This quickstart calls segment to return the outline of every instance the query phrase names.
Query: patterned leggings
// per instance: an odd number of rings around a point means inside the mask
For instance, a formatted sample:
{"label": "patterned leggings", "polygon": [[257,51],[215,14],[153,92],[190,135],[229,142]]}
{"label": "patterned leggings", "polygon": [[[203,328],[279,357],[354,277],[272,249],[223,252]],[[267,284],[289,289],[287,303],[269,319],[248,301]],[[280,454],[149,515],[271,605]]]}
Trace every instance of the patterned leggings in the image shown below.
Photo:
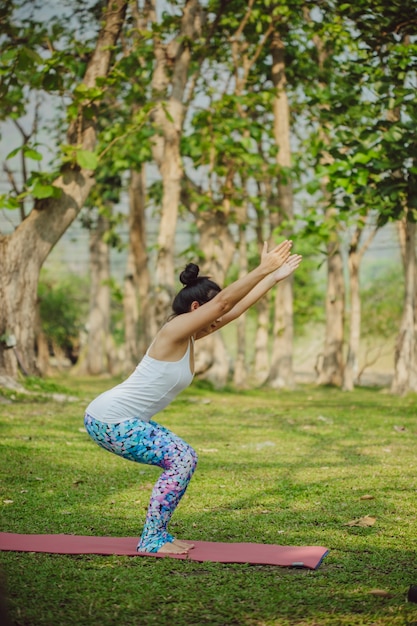
{"label": "patterned leggings", "polygon": [[179,502],[186,490],[197,464],[197,455],[193,448],[172,432],[153,421],[147,422],[137,419],[131,419],[115,424],[108,424],[98,421],[86,414],[85,419],[85,426],[88,433],[97,444],[110,451],[129,460],[150,465],[155,465],[164,469],[152,491],[144,528],[138,546],[138,551],[149,552],[157,552],[161,546],[168,542],[172,542],[175,538],[167,532],[167,526]]}

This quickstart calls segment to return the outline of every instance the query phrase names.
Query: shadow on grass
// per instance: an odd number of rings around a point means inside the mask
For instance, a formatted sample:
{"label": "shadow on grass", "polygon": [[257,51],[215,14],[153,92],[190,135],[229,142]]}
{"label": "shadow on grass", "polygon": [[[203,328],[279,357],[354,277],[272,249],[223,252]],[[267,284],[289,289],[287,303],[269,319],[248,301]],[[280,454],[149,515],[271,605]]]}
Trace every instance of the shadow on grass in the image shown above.
{"label": "shadow on grass", "polygon": [[[249,626],[265,624],[280,626],[301,624],[318,625],[406,624],[405,617],[415,615],[415,607],[405,604],[405,595],[409,584],[415,582],[414,551],[406,548],[399,551],[370,550],[365,554],[342,552],[327,557],[319,571],[293,570],[275,567],[183,562],[167,559],[86,556],[80,557],[26,554],[1,555],[8,577],[8,591],[12,615],[19,626],[88,625],[136,624],[141,626],[177,624],[183,626],[210,625],[214,626],[237,625]],[[372,593],[378,588],[384,595]]]}
{"label": "shadow on grass", "polygon": [[[415,467],[403,459],[413,459],[415,432],[410,429],[405,436],[392,430],[398,419],[414,419],[415,407],[403,401],[364,391],[345,403],[339,391],[326,390],[321,394],[280,394],[279,400],[249,394],[227,399],[216,395],[212,405],[195,405],[196,422],[188,421],[186,438],[198,449],[216,445],[216,452],[201,452],[198,472],[173,519],[173,532],[182,538],[224,541],[247,541],[293,545],[324,545],[332,550],[317,572],[240,565],[200,564],[168,559],[20,554],[0,554],[7,578],[15,626],[108,626],[112,625],[159,626],[241,625],[246,626],[403,625],[417,618],[414,607],[404,603],[407,586],[417,582],[415,554],[408,538],[416,533],[403,531],[402,523],[414,521],[414,511],[403,507],[401,497],[393,498],[393,490],[401,486],[400,497],[415,489]],[[131,463],[103,451],[86,436],[73,408],[67,422],[56,413],[60,407],[34,406],[33,428],[28,417],[11,418],[3,433],[8,442],[2,449],[3,501],[13,501],[2,506],[2,529],[10,532],[67,533],[120,536],[140,534],[152,485],[161,470]],[[372,528],[349,528],[344,525],[351,517],[376,512],[379,522]],[[166,419],[174,431],[182,424],[184,404],[178,401]],[[390,444],[406,452],[406,457],[376,455],[374,447]],[[368,504],[358,500],[367,485],[378,488],[378,498]],[[346,404],[354,419],[345,425]],[[383,596],[369,593],[376,588],[386,592]],[[401,467],[395,468],[395,458],[401,458]],[[415,502],[414,494],[409,493],[408,503]],[[220,402],[223,414],[216,418]],[[239,419],[239,434],[234,426]]]}

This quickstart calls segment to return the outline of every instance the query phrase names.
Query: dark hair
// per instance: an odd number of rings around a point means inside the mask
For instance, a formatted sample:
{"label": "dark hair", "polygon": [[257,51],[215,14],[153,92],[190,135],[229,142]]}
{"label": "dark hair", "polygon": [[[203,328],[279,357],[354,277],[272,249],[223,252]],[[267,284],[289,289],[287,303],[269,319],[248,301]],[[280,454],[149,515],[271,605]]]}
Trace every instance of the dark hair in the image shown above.
{"label": "dark hair", "polygon": [[172,305],[173,312],[177,315],[191,311],[191,303],[196,301],[201,305],[209,301],[221,291],[221,287],[207,276],[199,276],[199,266],[190,262],[180,274],[180,281],[184,286],[174,299]]}

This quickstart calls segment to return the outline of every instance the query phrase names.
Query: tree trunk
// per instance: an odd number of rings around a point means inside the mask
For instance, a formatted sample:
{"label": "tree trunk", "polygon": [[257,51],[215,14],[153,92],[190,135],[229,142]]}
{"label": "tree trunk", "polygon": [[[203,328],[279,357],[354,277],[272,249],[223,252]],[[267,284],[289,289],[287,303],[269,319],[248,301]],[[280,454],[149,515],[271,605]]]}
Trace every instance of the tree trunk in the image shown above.
{"label": "tree trunk", "polygon": [[[270,308],[271,304],[270,293],[268,293],[256,304],[257,320],[254,348],[253,371],[254,379],[258,385],[262,385],[266,383],[268,378],[270,367],[269,350],[270,338],[269,334],[270,322]],[[259,250],[262,250],[265,239],[264,233],[267,216],[265,212],[261,210],[257,210],[256,231],[256,237]],[[258,193],[267,199],[271,197],[271,180],[269,176],[263,183],[264,184],[258,186]]]}
{"label": "tree trunk", "polygon": [[275,297],[273,335],[273,343],[271,363],[268,378],[268,385],[275,389],[284,388],[294,388],[293,353],[293,300],[292,277],[289,277],[278,286]]}
{"label": "tree trunk", "polygon": [[343,263],[340,250],[340,245],[336,235],[335,239],[328,244],[327,249],[328,253],[327,274],[326,311],[326,332],[323,359],[319,369],[318,384],[341,386],[343,381],[343,353],[344,331],[344,306],[345,294],[343,270]]}
{"label": "tree trunk", "polygon": [[257,324],[255,340],[254,369],[254,377],[257,384],[262,385],[266,383],[270,372],[269,352],[268,348],[269,344],[269,323],[270,301],[269,294],[267,294],[256,304],[257,316]]}
{"label": "tree trunk", "polygon": [[416,295],[416,254],[415,250],[416,242],[416,224],[406,220],[403,226],[405,233],[405,255],[404,259],[405,279],[405,292],[403,313],[395,350],[395,363],[394,376],[391,389],[393,393],[402,395],[408,392],[417,390],[417,385],[415,327],[416,323],[415,317]]}
{"label": "tree trunk", "polygon": [[132,171],[129,188],[129,247],[125,280],[124,303],[126,367],[130,368],[135,365],[146,350],[156,329],[150,314],[150,280],[147,251],[145,217],[145,195],[146,191],[145,170],[144,165],[141,171]]}
{"label": "tree trunk", "polygon": [[[202,269],[203,273],[209,274],[220,286],[224,285],[225,278],[235,252],[235,243],[229,232],[228,225],[227,212],[215,211],[196,213],[197,228],[200,235],[200,248],[205,254],[205,261]],[[208,380],[218,387],[222,387],[226,384],[230,370],[230,359],[220,331],[198,341],[198,349],[196,353],[196,372],[203,378]]]}
{"label": "tree trunk", "polygon": [[[183,105],[191,58],[190,42],[200,34],[201,18],[201,8],[198,0],[189,0],[185,3],[179,36],[167,45],[155,37],[155,49],[156,65],[151,86],[159,101],[154,110],[153,119],[160,132],[154,139],[153,154],[162,178],[162,196],[156,271],[155,313],[158,327],[165,322],[174,293],[175,239],[183,171],[180,152],[180,143],[182,132],[184,113]],[[169,86],[171,88],[169,98],[167,94]]]}
{"label": "tree trunk", "polygon": [[77,372],[93,375],[98,375],[112,371],[112,360],[110,356],[110,306],[111,302],[110,285],[110,248],[103,238],[109,227],[109,220],[99,213],[96,225],[90,229],[89,261],[90,285],[90,303],[87,327],[87,340],[84,352],[77,367]]}
{"label": "tree trunk", "polygon": [[[288,100],[286,92],[286,84],[284,46],[278,32],[275,32],[271,41],[272,63],[272,76],[274,87],[276,91],[273,105],[274,121],[274,139],[278,148],[277,161],[279,172],[278,187],[280,215],[280,222],[285,221],[290,222],[293,218],[293,201],[292,184],[288,178],[291,165],[290,128],[290,120]],[[268,382],[273,388],[292,388],[294,384],[293,357],[293,281],[291,277],[278,286],[275,298],[274,317],[274,326],[271,363]]]}
{"label": "tree trunk", "polygon": [[129,244],[124,281],[123,303],[124,321],[124,370],[131,370],[138,361],[139,356],[138,339],[139,306],[137,288],[137,280],[134,259],[134,255],[130,244]]}
{"label": "tree trunk", "polygon": [[[246,314],[242,314],[236,321],[237,345],[236,357],[235,359],[233,381],[236,387],[244,388],[247,376],[246,359]],[[246,230],[244,226],[240,224],[239,231],[239,278],[240,278],[246,275],[248,271],[247,253]]]}
{"label": "tree trunk", "polygon": [[353,390],[358,371],[358,359],[360,340],[361,314],[361,306],[359,276],[360,257],[358,252],[357,245],[351,245],[349,251],[348,259],[350,294],[350,316],[349,343],[343,379],[343,389],[349,392]]}
{"label": "tree trunk", "polygon": [[[33,209],[27,218],[10,235],[0,236],[0,324],[0,375],[16,377],[19,370],[15,351],[7,348],[7,337],[14,336],[18,353],[26,371],[30,373],[37,373],[35,353],[35,321],[38,279],[41,267],[53,247],[76,217],[81,209],[94,183],[94,179],[91,171],[68,167],[54,183],[62,192],[60,198],[49,198],[36,201]],[[83,83],[90,87],[94,86],[97,78],[105,76],[109,71],[112,49],[118,38],[123,22],[128,2],[119,0],[109,0],[103,26],[98,36],[96,47],[90,59]],[[69,129],[69,138],[87,150],[93,150],[96,141],[95,118],[89,116],[86,121],[81,110],[77,123]]]}
{"label": "tree trunk", "polygon": [[361,331],[361,308],[360,279],[359,275],[361,262],[365,252],[369,247],[377,231],[376,228],[372,230],[363,245],[359,248],[360,241],[366,225],[367,217],[363,216],[356,227],[350,242],[348,259],[350,294],[350,310],[349,343],[348,350],[343,377],[343,389],[346,391],[352,391],[356,382],[359,372],[359,363],[358,365]]}

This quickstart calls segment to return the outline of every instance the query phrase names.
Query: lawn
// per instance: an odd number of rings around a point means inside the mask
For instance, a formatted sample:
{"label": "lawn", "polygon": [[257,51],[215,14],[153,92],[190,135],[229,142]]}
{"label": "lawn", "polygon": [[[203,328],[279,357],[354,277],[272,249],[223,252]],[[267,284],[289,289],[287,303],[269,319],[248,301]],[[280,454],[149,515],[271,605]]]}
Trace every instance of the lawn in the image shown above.
{"label": "lawn", "polygon": [[[230,565],[137,557],[67,556],[26,553],[0,553],[0,566],[5,582],[11,622],[17,626],[167,626],[234,625],[251,626],[406,625],[417,624],[417,604],[405,601],[409,585],[417,583],[416,535],[417,445],[416,397],[397,398],[380,389],[360,389],[348,394],[335,389],[303,386],[291,393],[267,390],[215,392],[197,384],[185,392],[164,413],[161,422],[192,444],[199,454],[199,465],[188,490],[173,519],[172,530],[180,539],[326,546],[331,550],[317,571],[262,566]],[[0,527],[2,531],[28,533],[63,533],[124,536],[140,535],[151,487],[160,470],[119,459],[96,446],[83,431],[83,409],[91,398],[114,381],[69,378],[40,384],[36,394],[24,396],[8,393],[0,398],[1,446]],[[368,515],[373,526],[348,525]],[[52,391],[62,392],[73,397],[51,396]]]}

